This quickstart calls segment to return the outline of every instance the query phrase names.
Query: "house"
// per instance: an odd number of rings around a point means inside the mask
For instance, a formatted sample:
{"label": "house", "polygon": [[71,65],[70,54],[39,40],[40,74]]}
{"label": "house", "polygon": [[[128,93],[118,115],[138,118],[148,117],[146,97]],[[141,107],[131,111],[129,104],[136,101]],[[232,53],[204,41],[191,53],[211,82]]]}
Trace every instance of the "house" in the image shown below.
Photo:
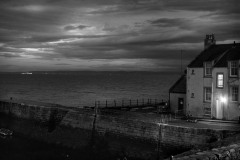
{"label": "house", "polygon": [[169,90],[169,94],[170,110],[172,113],[183,113],[186,108],[186,76],[185,74],[181,76],[176,82]]}
{"label": "house", "polygon": [[[240,44],[235,42],[231,44],[216,44],[215,36],[213,35],[206,35],[204,42],[204,50],[187,66],[186,85],[186,108],[184,108],[185,114],[190,114],[195,117],[204,118],[222,119],[231,120],[238,120],[240,115],[240,103],[239,88],[240,84],[239,79],[240,48]],[[169,102],[172,104],[175,102]]]}

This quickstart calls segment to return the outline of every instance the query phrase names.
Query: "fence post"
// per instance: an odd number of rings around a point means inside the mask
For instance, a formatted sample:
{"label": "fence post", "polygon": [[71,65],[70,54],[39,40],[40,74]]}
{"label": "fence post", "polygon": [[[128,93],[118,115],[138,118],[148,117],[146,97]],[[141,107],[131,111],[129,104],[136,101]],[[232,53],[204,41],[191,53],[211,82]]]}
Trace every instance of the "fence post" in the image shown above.
{"label": "fence post", "polygon": [[152,99],[150,99],[150,106],[152,103]]}
{"label": "fence post", "polygon": [[155,107],[157,103],[157,99],[155,99]]}

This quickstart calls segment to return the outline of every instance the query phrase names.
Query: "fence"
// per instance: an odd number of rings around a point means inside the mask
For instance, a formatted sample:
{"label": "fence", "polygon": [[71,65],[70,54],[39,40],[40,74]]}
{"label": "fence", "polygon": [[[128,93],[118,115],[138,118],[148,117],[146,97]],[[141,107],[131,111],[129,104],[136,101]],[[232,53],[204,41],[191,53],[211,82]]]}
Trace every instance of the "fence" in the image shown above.
{"label": "fence", "polygon": [[99,101],[95,101],[95,107],[102,108],[113,108],[113,107],[118,108],[131,107],[129,108],[139,107],[154,106],[165,105],[166,102],[164,100],[154,99],[131,99],[125,100],[127,99],[124,99],[120,100],[111,100]]}

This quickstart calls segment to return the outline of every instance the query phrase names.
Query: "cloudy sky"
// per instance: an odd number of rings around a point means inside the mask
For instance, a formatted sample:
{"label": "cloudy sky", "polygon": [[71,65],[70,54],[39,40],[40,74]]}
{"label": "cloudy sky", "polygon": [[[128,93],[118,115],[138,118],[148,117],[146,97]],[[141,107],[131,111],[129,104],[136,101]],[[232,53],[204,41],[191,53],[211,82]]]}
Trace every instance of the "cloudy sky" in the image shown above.
{"label": "cloudy sky", "polygon": [[206,34],[210,34],[214,33],[218,44],[223,43],[233,43],[233,41],[240,42],[240,0],[130,0],[0,0],[0,71],[40,71],[71,70],[75,71],[82,70],[111,70],[172,71],[178,71],[180,66],[180,51],[183,50],[183,65],[188,64],[203,48],[203,40]]}

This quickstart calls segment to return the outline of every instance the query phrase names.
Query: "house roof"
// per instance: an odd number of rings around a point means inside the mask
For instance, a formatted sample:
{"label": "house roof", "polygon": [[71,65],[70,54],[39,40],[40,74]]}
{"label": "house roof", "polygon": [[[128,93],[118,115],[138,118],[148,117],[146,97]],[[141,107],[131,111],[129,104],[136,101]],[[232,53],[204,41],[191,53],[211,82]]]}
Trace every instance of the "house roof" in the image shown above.
{"label": "house roof", "polygon": [[218,45],[213,45],[201,52],[188,66],[188,67],[193,68],[199,68],[203,67],[203,63],[207,61],[212,61],[218,58],[219,57],[225,52],[231,48],[233,44],[222,44]]}
{"label": "house roof", "polygon": [[169,90],[169,93],[186,93],[186,75],[182,75],[176,82]]}
{"label": "house roof", "polygon": [[219,61],[218,60],[214,66],[215,67],[228,67],[228,61],[237,60],[239,60],[240,58],[240,46],[232,46],[231,48],[226,51]]}
{"label": "house roof", "polygon": [[201,52],[188,66],[190,68],[199,68],[203,67],[204,62],[210,61],[214,61],[214,67],[227,67],[227,61],[235,60],[239,60],[240,58],[240,43],[233,43],[231,44],[223,44],[213,45],[206,49]]}

